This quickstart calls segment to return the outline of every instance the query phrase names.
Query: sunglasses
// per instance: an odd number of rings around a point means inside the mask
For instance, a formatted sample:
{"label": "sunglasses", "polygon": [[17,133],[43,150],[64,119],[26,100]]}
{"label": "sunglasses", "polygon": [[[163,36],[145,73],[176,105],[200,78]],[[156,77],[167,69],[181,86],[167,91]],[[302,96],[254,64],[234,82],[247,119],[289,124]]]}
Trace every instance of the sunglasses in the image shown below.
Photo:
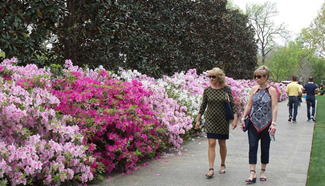
{"label": "sunglasses", "polygon": [[265,77],[265,75],[254,75],[254,79],[259,78],[257,79],[262,79],[260,78]]}
{"label": "sunglasses", "polygon": [[215,76],[206,76],[211,79],[211,78],[214,79],[217,77]]}

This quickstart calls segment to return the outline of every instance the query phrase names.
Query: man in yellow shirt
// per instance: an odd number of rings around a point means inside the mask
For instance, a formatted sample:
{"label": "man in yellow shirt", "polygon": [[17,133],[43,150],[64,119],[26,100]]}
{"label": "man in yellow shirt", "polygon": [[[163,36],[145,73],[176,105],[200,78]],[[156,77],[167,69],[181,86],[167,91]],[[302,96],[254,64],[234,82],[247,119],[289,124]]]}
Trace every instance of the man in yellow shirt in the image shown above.
{"label": "man in yellow shirt", "polygon": [[[296,76],[292,76],[292,80],[290,84],[286,87],[286,91],[289,97],[289,117],[288,121],[293,121],[293,123],[296,123],[296,117],[298,113],[298,105],[299,103],[298,96],[302,94],[302,91],[299,84],[297,82],[297,78]],[[294,113],[292,115],[292,109],[294,109]]]}

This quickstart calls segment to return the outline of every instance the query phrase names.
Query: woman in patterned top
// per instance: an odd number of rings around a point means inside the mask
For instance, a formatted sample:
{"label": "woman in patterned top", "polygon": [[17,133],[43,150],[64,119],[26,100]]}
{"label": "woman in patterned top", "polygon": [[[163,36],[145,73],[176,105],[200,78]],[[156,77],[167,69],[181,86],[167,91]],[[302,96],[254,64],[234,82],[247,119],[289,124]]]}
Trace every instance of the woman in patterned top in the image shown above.
{"label": "woman in patterned top", "polygon": [[226,140],[229,139],[229,122],[226,118],[225,106],[226,102],[226,98],[225,87],[227,90],[234,115],[234,119],[232,123],[232,129],[235,129],[237,125],[237,110],[233,100],[232,90],[226,85],[225,76],[224,72],[218,68],[213,68],[209,73],[208,77],[210,80],[210,86],[204,90],[203,101],[201,105],[196,124],[195,128],[198,129],[200,128],[200,120],[207,106],[207,110],[205,114],[205,128],[207,133],[208,143],[208,151],[209,167],[210,167],[209,171],[206,175],[207,178],[212,178],[214,174],[214,166],[215,154],[216,140],[217,138],[220,150],[221,165],[219,173],[224,174],[226,169],[225,162],[227,153]]}
{"label": "woman in patterned top", "polygon": [[276,89],[268,85],[269,69],[265,66],[260,66],[254,73],[254,78],[257,82],[258,85],[254,86],[251,90],[249,100],[243,114],[243,117],[241,121],[241,128],[245,127],[244,119],[248,116],[250,118],[251,124],[248,130],[249,148],[249,153],[250,175],[245,181],[249,183],[256,183],[256,174],[255,170],[257,162],[257,158],[258,144],[261,139],[261,166],[260,181],[266,181],[265,170],[266,170],[266,166],[269,162],[270,135],[274,136],[276,129],[277,107],[277,94]]}

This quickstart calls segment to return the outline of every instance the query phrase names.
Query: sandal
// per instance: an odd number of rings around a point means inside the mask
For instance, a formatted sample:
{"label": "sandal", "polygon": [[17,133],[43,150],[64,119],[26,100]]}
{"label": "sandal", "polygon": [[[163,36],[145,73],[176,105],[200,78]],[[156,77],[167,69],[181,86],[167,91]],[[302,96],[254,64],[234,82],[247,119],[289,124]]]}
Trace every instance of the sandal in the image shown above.
{"label": "sandal", "polygon": [[[209,174],[209,173],[205,175],[208,179],[212,178],[214,174],[214,172],[211,174]],[[210,173],[211,170],[214,171],[214,168],[210,168],[209,171]]]}
{"label": "sandal", "polygon": [[[256,175],[255,176],[255,177],[254,177],[251,179],[248,178],[244,181],[247,183],[256,183],[256,176]],[[254,174],[257,174],[256,173],[255,170],[250,170],[250,172],[254,172]]]}
{"label": "sandal", "polygon": [[[265,177],[260,177],[260,181],[266,181],[268,179]],[[260,169],[265,172],[267,170],[264,169]]]}
{"label": "sandal", "polygon": [[[226,168],[225,164],[221,164],[220,171],[219,169],[219,174],[225,174],[226,172],[225,168],[226,170]],[[224,169],[221,169],[221,167],[224,167]]]}

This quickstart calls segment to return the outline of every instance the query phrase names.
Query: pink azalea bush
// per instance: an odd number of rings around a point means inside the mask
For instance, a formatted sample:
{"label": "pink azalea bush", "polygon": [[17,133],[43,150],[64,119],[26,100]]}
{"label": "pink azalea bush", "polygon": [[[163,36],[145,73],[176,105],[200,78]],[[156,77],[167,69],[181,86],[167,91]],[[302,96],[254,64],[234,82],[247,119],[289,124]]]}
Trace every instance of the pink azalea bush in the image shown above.
{"label": "pink azalea bush", "polygon": [[[53,66],[49,69],[39,69],[36,65],[32,64],[22,67],[15,66],[17,59],[5,59],[0,65],[0,165],[0,185],[16,185],[23,184],[46,185],[58,185],[63,184],[76,185],[85,183],[104,171],[108,173],[115,169],[128,173],[135,168],[137,162],[156,156],[166,146],[170,148],[175,147],[181,156],[181,144],[193,131],[193,126],[201,104],[204,89],[210,85],[206,72],[199,74],[194,69],[157,79],[149,77],[136,71],[120,69],[117,73],[108,72],[101,67],[97,69],[83,69],[78,66],[74,66],[70,60],[66,60],[63,71],[58,70],[61,66]],[[239,114],[241,114],[247,102],[251,88],[257,83],[252,80],[236,80],[226,76],[226,83],[232,90]],[[280,101],[286,99],[285,87],[277,83],[270,83],[276,88]]]}
{"label": "pink azalea bush", "polygon": [[[282,84],[283,83],[269,82],[269,85],[275,88],[277,93],[278,99],[278,101],[282,101],[286,100],[288,96],[287,97],[286,89],[286,85]],[[247,91],[247,98],[248,98],[250,90],[253,86],[257,85],[256,81],[254,80],[238,80],[236,81],[242,85],[242,86],[246,87]]]}
{"label": "pink azalea bush", "polygon": [[13,65],[11,65],[17,62],[17,59],[15,58],[11,58],[13,59],[8,60],[10,59],[6,59],[1,63],[0,70],[0,76],[5,80],[11,80],[12,77],[11,76],[13,75],[14,71],[12,70],[11,69]]}
{"label": "pink azalea bush", "polygon": [[[38,87],[42,84],[35,83],[28,78],[33,79],[31,72],[27,71],[28,67],[17,67],[13,65],[17,59],[5,60],[0,66],[8,71],[6,75],[11,74],[11,76],[4,77],[4,73],[0,77],[0,170],[0,185],[7,185],[32,184],[39,185],[60,185],[64,183],[71,185],[79,185],[93,179],[93,175],[90,165],[94,162],[94,158],[86,154],[87,147],[82,145],[83,137],[79,131],[79,128],[71,122],[72,117],[64,115],[58,115],[53,108],[57,106],[60,102],[58,98],[54,96],[43,87]],[[21,84],[28,85],[25,90]],[[37,72],[40,77],[43,72]],[[24,77],[26,81],[19,79]]]}
{"label": "pink azalea bush", "polygon": [[[189,107],[181,104],[179,100],[175,99],[177,93],[169,91],[171,88],[167,86],[167,83],[161,79],[155,79],[139,73],[135,69],[134,71],[121,69],[117,74],[112,74],[112,77],[128,81],[132,81],[135,79],[141,82],[144,88],[153,92],[151,96],[147,97],[146,100],[153,110],[157,113],[157,117],[162,124],[167,127],[167,132],[168,140],[167,145],[170,147],[175,147],[179,149],[187,132],[192,129],[193,118],[188,110]],[[189,101],[189,105],[193,102]],[[186,96],[190,96],[187,93]]]}
{"label": "pink azalea bush", "polygon": [[56,80],[53,85],[54,89],[51,92],[58,97],[61,101],[56,109],[64,114],[74,116],[80,129],[85,136],[84,141],[89,147],[88,151],[94,154],[97,160],[92,166],[99,170],[101,165],[104,165],[106,173],[110,173],[113,169],[118,169],[126,172],[133,169],[138,161],[144,158],[150,158],[155,156],[158,149],[164,147],[163,139],[165,135],[165,128],[157,118],[155,113],[145,99],[152,96],[152,92],[145,90],[140,82],[136,80],[129,82],[125,82],[110,78],[108,74],[102,69],[98,74],[101,78],[97,78],[93,79],[79,69],[73,67],[68,60],[66,66],[68,68],[63,78]]}

